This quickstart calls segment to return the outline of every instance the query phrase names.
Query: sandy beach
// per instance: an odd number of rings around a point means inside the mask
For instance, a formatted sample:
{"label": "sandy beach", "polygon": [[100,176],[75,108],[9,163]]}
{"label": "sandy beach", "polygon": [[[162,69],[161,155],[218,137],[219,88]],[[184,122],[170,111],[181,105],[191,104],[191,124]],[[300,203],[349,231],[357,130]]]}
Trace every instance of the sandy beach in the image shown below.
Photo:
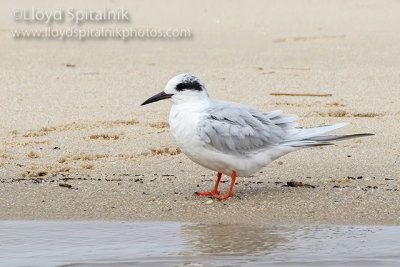
{"label": "sandy beach", "polygon": [[[0,12],[0,77],[0,219],[108,219],[185,221],[211,223],[276,224],[304,223],[400,225],[400,55],[398,48],[400,41],[400,3],[396,1],[255,1],[250,4],[240,1],[165,2],[159,0],[143,2],[106,1],[104,5],[109,8],[126,8],[130,14],[132,27],[148,27],[161,30],[183,28],[191,30],[192,38],[173,40],[159,39],[135,40],[35,40],[13,39],[12,30],[38,28],[44,24],[28,24],[14,21],[11,10],[16,7],[12,1],[2,2]],[[298,115],[300,127],[343,122],[352,123],[334,133],[374,133],[375,136],[340,142],[333,146],[307,149],[291,153],[275,161],[250,178],[238,178],[234,191],[235,196],[222,202],[194,195],[194,191],[206,191],[213,187],[217,174],[194,163],[179,150],[169,131],[168,118],[170,103],[165,101],[141,107],[143,101],[162,90],[170,77],[183,72],[193,73],[205,83],[212,98],[238,102],[252,106],[261,111],[282,110],[286,113]],[[69,4],[75,8],[104,8],[95,1],[79,2]],[[56,1],[44,1],[36,7],[51,9],[68,7]],[[301,96],[277,96],[270,93],[332,94],[325,97]],[[230,179],[224,175],[220,190],[227,191]],[[301,182],[304,186],[293,187],[291,181]],[[27,2],[17,7],[31,7],[32,3]],[[88,26],[99,27],[103,24],[96,23]]]}

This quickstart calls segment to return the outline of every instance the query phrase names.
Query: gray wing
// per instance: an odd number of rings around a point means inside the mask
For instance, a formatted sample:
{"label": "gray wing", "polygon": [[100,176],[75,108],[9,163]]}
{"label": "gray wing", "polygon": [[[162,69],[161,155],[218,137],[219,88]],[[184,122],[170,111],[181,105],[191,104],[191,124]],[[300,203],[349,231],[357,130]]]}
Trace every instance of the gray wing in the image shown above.
{"label": "gray wing", "polygon": [[288,135],[294,130],[297,125],[294,121],[298,118],[294,115],[283,115],[280,110],[266,113],[261,113],[251,107],[234,103],[219,101],[213,101],[212,105],[207,109],[204,116],[201,120],[198,126],[198,132],[200,136],[210,148],[226,153],[245,154],[277,145],[285,140]]}

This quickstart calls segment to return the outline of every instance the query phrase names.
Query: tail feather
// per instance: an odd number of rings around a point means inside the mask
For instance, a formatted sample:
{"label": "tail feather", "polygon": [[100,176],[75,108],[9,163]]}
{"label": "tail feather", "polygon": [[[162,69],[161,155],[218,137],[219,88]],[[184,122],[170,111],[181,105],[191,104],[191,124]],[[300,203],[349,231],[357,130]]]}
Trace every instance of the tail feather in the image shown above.
{"label": "tail feather", "polygon": [[340,123],[338,123],[330,125],[324,125],[313,127],[296,127],[296,132],[291,136],[291,140],[297,140],[306,139],[318,136],[332,131],[348,125],[350,123],[344,122]]}
{"label": "tail feather", "polygon": [[294,147],[308,147],[329,145],[333,145],[335,141],[339,141],[349,139],[375,135],[370,133],[353,134],[345,135],[320,135],[326,133],[345,126],[350,123],[339,123],[331,125],[325,125],[314,127],[309,127],[305,128],[297,127],[298,131],[290,137],[290,140],[285,141],[285,144]]}
{"label": "tail feather", "polygon": [[336,135],[318,136],[310,138],[309,139],[309,140],[316,141],[339,141],[349,139],[357,138],[367,136],[371,136],[375,134],[367,133],[361,133],[363,134],[358,134],[340,135]]}

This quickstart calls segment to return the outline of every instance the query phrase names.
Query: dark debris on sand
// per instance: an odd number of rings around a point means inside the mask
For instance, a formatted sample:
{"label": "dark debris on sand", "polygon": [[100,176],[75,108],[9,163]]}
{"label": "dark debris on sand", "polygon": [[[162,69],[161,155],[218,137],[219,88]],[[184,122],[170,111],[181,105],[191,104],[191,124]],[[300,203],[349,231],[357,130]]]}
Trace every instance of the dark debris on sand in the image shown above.
{"label": "dark debris on sand", "polygon": [[315,188],[315,186],[313,185],[308,184],[304,184],[301,182],[297,181],[293,179],[289,180],[291,181],[288,181],[286,185],[282,185],[282,186],[289,187],[302,187],[311,188]]}

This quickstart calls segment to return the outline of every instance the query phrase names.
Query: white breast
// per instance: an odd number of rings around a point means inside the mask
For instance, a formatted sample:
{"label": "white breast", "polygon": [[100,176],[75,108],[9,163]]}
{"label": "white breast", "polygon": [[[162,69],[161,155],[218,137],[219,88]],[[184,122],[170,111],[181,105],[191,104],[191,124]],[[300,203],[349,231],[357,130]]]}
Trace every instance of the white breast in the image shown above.
{"label": "white breast", "polygon": [[189,149],[194,148],[198,143],[200,141],[197,135],[196,131],[200,116],[199,107],[196,107],[196,105],[180,104],[174,104],[171,109],[169,118],[170,130],[178,145],[185,153]]}

